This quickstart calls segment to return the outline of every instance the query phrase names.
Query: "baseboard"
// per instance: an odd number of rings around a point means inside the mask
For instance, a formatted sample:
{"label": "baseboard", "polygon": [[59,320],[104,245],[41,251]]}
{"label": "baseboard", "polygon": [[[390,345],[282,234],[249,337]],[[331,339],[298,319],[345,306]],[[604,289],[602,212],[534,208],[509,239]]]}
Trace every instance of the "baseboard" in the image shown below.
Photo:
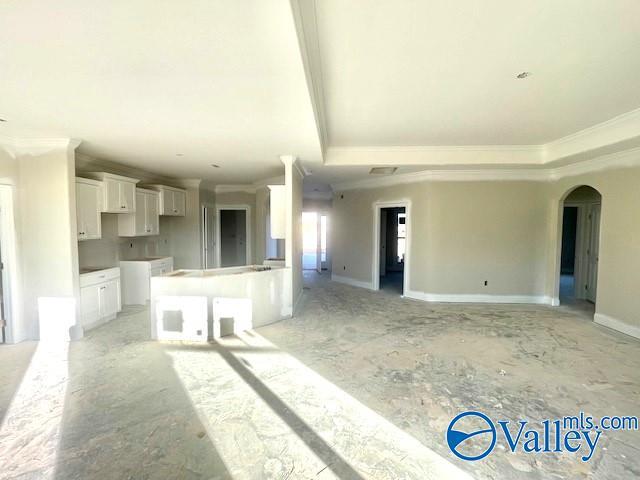
{"label": "baseboard", "polygon": [[331,279],[332,281],[366,289],[373,290],[373,286],[371,282],[366,282],[347,277],[332,274]]}
{"label": "baseboard", "polygon": [[599,313],[595,313],[594,318],[594,322],[598,324],[636,338],[640,339],[640,327],[629,324],[621,320]]}
{"label": "baseboard", "polygon": [[404,292],[405,297],[428,302],[455,303],[492,303],[515,304],[539,304],[552,305],[552,299],[546,296],[510,295],[465,294],[433,294],[422,292],[409,290]]}

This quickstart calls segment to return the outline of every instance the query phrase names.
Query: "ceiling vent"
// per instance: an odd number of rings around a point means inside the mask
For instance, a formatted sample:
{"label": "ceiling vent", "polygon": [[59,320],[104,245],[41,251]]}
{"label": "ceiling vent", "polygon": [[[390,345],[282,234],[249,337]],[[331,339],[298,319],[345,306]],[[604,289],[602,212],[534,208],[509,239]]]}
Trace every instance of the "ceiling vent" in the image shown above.
{"label": "ceiling vent", "polygon": [[397,171],[397,167],[375,167],[370,170],[369,174],[374,175],[389,175],[394,173]]}

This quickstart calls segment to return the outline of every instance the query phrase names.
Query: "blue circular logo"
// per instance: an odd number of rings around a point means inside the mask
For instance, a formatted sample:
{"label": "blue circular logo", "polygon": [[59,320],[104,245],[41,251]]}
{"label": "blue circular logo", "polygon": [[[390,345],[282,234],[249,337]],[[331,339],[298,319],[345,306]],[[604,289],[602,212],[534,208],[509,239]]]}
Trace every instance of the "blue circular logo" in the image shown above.
{"label": "blue circular logo", "polygon": [[447,442],[450,449],[456,456],[464,460],[471,461],[479,460],[487,456],[494,449],[496,442],[496,429],[491,419],[482,413],[474,411],[467,411],[456,416],[450,423],[447,430],[446,435]]}

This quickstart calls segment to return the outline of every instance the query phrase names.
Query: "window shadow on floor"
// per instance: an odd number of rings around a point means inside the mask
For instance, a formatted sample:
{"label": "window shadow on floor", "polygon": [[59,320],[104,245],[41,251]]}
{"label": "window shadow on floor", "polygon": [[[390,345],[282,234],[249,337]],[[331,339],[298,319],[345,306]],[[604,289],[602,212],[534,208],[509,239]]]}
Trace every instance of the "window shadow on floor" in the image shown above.
{"label": "window shadow on floor", "polygon": [[288,426],[338,478],[347,480],[363,480],[362,476],[343,458],[314,430],[250,370],[250,365],[243,359],[238,359],[233,352],[267,352],[279,349],[259,347],[226,347],[217,343],[213,343],[207,346],[170,345],[168,349],[192,350],[196,351],[211,350],[216,351],[228,365]]}

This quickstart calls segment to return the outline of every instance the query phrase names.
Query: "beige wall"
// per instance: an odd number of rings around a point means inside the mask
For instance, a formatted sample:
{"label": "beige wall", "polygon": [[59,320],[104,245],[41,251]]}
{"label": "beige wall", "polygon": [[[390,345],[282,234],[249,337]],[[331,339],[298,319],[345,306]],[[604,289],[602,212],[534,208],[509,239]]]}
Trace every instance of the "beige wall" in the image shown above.
{"label": "beige wall", "polygon": [[546,229],[546,206],[544,185],[538,182],[431,182],[399,185],[386,188],[339,192],[333,200],[331,239],[333,274],[368,283],[372,282],[374,202],[411,201],[409,224],[411,232],[409,290],[431,294],[504,295],[544,295],[544,264]]}
{"label": "beige wall", "polygon": [[564,179],[547,186],[548,192],[549,226],[547,269],[547,294],[557,298],[558,294],[557,276],[560,246],[561,226],[560,203],[573,188],[580,185],[588,185],[598,190],[602,197],[597,297],[596,302],[596,313],[620,321],[637,329],[636,333],[640,334],[640,167],[609,170]]}
{"label": "beige wall", "polygon": [[427,294],[521,296],[523,301],[530,297],[549,303],[558,296],[558,285],[561,226],[561,204],[567,194],[577,186],[590,185],[602,194],[601,235],[596,318],[605,316],[632,327],[627,333],[640,335],[640,167],[606,170],[550,182],[427,182],[379,188],[337,192],[334,198],[332,213],[333,225],[332,232],[333,274],[365,284],[372,283],[373,233],[373,203],[407,200],[411,202],[410,290]]}

